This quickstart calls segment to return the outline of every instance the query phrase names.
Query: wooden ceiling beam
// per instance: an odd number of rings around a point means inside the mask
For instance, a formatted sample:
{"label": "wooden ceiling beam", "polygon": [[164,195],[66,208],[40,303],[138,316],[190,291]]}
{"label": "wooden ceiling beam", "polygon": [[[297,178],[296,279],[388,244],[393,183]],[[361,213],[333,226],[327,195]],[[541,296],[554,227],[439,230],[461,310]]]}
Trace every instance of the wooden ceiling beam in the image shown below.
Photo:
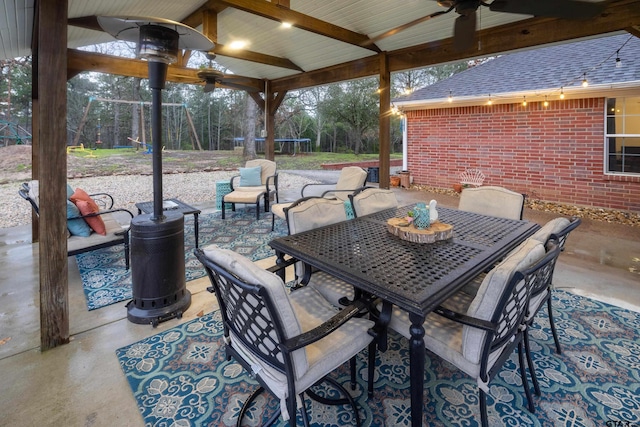
{"label": "wooden ceiling beam", "polygon": [[304,70],[288,59],[264,54],[243,49],[232,49],[220,44],[216,44],[212,52],[218,55],[254,62],[303,72]]}
{"label": "wooden ceiling beam", "polygon": [[305,30],[323,36],[346,43],[380,53],[380,49],[371,41],[367,35],[361,34],[315,18],[276,4],[262,0],[211,0],[216,4],[234,8],[249,13],[279,22],[286,22],[297,28]]}
{"label": "wooden ceiling beam", "polygon": [[[621,0],[609,4],[601,15],[587,21],[572,21],[549,18],[533,18],[479,31],[480,49],[462,53],[454,50],[451,38],[388,52],[390,72],[395,72],[431,66],[476,57],[486,57],[500,53],[542,45],[554,42],[565,41],[619,31],[628,31],[640,24],[640,9],[636,0]],[[285,90],[294,90],[359,78],[379,75],[379,64],[376,56],[369,57],[293,76],[272,80],[271,85],[274,92]]]}
{"label": "wooden ceiling beam", "polygon": [[638,38],[640,38],[640,25],[636,25],[638,26],[629,27],[625,29],[629,34],[633,35]]}
{"label": "wooden ceiling beam", "polygon": [[[72,49],[68,49],[67,73],[68,79],[83,71],[89,71],[143,78],[148,78],[148,63],[142,60],[125,58]],[[167,72],[167,81],[171,82],[191,84],[202,84],[202,80],[196,74],[200,70],[170,65]],[[263,80],[239,76],[232,76],[237,79],[236,85],[230,81],[228,85],[224,83],[217,84],[218,87],[233,89],[241,88],[245,90],[254,91],[262,91],[264,87]]]}

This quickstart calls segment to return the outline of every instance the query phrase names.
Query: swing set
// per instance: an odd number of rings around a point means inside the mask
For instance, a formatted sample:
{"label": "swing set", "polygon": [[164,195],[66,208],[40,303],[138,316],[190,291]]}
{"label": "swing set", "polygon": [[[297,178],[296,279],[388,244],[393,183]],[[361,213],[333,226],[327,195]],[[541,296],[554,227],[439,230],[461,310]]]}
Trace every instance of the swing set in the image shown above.
{"label": "swing set", "polygon": [[[127,137],[128,140],[136,143],[136,150],[140,147],[145,150],[145,153],[152,153],[151,142],[147,142],[146,136],[145,115],[145,106],[151,107],[152,102],[122,100],[90,97],[88,102],[84,110],[83,116],[79,125],[72,145],[68,147],[68,152],[75,149],[86,148],[80,141],[82,131],[88,120],[90,108],[94,102],[101,102],[121,104],[135,104],[139,105],[141,136],[137,136],[135,139],[131,137]],[[197,144],[198,150],[203,151],[190,114],[185,104],[175,103],[163,103],[163,107],[180,107],[185,114],[186,120],[188,124],[188,133],[191,143],[192,149],[195,150]],[[100,118],[98,118],[97,141],[96,139],[94,149],[104,143],[100,139],[100,130],[101,132]],[[134,145],[120,145],[116,144],[111,148],[132,148]],[[179,128],[182,129],[182,117],[181,115]],[[148,132],[152,139],[151,131]]]}

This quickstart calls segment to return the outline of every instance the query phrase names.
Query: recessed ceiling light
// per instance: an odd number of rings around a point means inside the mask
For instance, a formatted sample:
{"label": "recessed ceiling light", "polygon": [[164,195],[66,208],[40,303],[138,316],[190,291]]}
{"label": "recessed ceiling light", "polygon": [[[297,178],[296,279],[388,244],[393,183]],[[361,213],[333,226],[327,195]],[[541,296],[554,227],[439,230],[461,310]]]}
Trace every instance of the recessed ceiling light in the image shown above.
{"label": "recessed ceiling light", "polygon": [[291,28],[292,26],[292,24],[288,22],[282,22],[282,24],[281,24],[283,28]]}
{"label": "recessed ceiling light", "polygon": [[230,43],[229,46],[230,49],[242,49],[246,47],[247,46],[247,42],[245,41],[237,40]]}

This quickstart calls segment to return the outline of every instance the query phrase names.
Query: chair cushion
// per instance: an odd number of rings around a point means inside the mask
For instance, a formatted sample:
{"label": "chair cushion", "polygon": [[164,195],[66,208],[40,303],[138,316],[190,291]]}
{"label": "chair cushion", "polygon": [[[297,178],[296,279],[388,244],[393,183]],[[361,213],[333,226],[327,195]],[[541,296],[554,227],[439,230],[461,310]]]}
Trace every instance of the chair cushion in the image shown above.
{"label": "chair cushion", "polygon": [[[479,288],[476,296],[470,305],[466,314],[472,317],[490,321],[502,295],[514,272],[530,267],[545,256],[545,246],[536,240],[527,240],[525,244],[520,247],[517,252],[512,253],[486,275]],[[465,326],[463,332],[462,341],[464,346],[463,351],[464,357],[473,363],[479,363],[481,355],[482,346],[486,333],[476,328]]]}
{"label": "chair cushion", "polygon": [[[70,199],[78,208],[82,215],[86,215],[99,212],[100,208],[90,196],[81,188],[77,188]],[[106,228],[103,219],[99,216],[85,218],[85,220],[92,230],[101,235],[106,235]]]}
{"label": "chair cushion", "polygon": [[223,201],[231,203],[246,203],[251,204],[258,203],[261,196],[266,193],[266,192],[264,187],[248,187],[246,188],[242,187],[227,194],[223,196]]}
{"label": "chair cushion", "polygon": [[[363,168],[356,166],[350,166],[342,169],[335,187],[336,192],[331,194],[331,197],[335,197],[343,201],[348,200],[348,195],[352,192],[360,188],[364,185],[366,179],[367,173]],[[351,190],[347,191],[344,190]]]}
{"label": "chair cushion", "polygon": [[261,166],[256,166],[258,167],[239,168],[240,176],[240,187],[259,186],[262,184],[261,177]]}
{"label": "chair cushion", "polygon": [[550,220],[546,224],[530,237],[530,238],[538,241],[545,245],[549,238],[553,234],[557,234],[566,228],[570,224],[570,220],[564,217],[561,217]]}
{"label": "chair cushion", "polygon": [[393,191],[390,190],[378,189],[373,188],[362,191],[353,197],[353,203],[356,215],[359,217],[381,211],[386,209],[393,208],[398,206],[398,202]]}
{"label": "chair cushion", "polygon": [[333,199],[313,198],[304,201],[288,210],[287,212],[290,234],[294,234],[343,221],[347,219],[343,201]]}
{"label": "chair cushion", "polygon": [[288,202],[290,203],[282,203],[274,204],[270,206],[271,212],[274,215],[282,219],[283,219],[287,218],[285,216],[284,209],[289,207],[291,206],[293,202]]}
{"label": "chair cushion", "polygon": [[308,284],[308,286],[317,290],[328,302],[337,307],[341,307],[339,300],[346,296],[349,300],[353,300],[354,296],[354,290],[353,286],[341,280],[322,271],[318,271],[313,273]]}
{"label": "chair cushion", "polygon": [[91,229],[84,219],[80,218],[74,219],[68,219],[71,218],[82,216],[77,206],[71,201],[67,200],[67,227],[71,235],[83,237],[88,237],[91,233]]}
{"label": "chair cushion", "polygon": [[276,175],[277,166],[275,162],[265,159],[254,159],[246,162],[245,166],[246,168],[261,166],[261,180],[260,184],[265,185],[267,182],[267,178]]}
{"label": "chair cushion", "polygon": [[524,197],[522,194],[501,187],[493,186],[486,186],[477,188],[465,188],[461,194],[458,209],[465,211],[504,218],[513,219],[521,219]]}

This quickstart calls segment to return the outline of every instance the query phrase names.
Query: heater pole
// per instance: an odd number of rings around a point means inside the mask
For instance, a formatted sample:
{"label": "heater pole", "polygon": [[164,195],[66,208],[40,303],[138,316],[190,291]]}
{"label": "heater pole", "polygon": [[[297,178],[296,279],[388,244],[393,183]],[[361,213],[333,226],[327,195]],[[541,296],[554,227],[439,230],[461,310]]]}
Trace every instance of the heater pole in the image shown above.
{"label": "heater pole", "polygon": [[151,113],[152,129],[152,150],[153,172],[153,213],[151,220],[155,222],[164,220],[163,209],[162,161],[162,90],[165,86],[165,82],[168,65],[164,62],[148,61],[149,83],[152,90],[152,109]]}

